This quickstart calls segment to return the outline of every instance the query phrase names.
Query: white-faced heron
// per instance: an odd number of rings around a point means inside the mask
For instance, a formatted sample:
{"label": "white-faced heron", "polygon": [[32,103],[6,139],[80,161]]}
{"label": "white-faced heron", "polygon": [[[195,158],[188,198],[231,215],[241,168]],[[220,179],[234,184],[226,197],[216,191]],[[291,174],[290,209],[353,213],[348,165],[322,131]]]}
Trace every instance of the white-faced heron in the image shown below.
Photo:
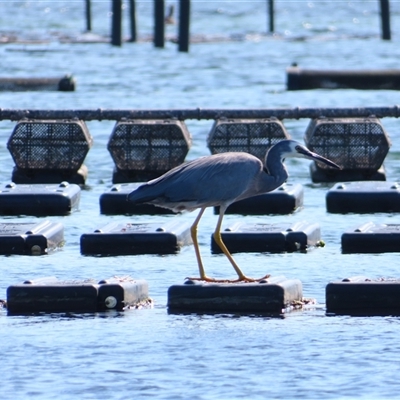
{"label": "white-faced heron", "polygon": [[292,157],[305,158],[324,163],[332,167],[340,169],[340,167],[331,161],[319,155],[312,152],[298,142],[291,140],[282,140],[270,148],[266,155],[264,164],[256,157],[244,152],[227,152],[199,158],[174,168],[158,178],[142,185],[128,195],[127,200],[136,203],[149,203],[178,212],[185,210],[192,211],[200,207],[200,211],[191,227],[191,233],[200,274],[200,278],[187,278],[212,282],[226,282],[226,280],[218,280],[208,277],[205,272],[201,258],[197,237],[197,226],[206,208],[219,206],[219,218],[213,235],[215,241],[229,260],[238,275],[237,281],[247,281],[252,282],[266,279],[269,275],[259,279],[248,278],[241,270],[226,247],[222,240],[220,231],[224,214],[228,206],[236,201],[272,191],[282,185],[288,179],[288,174],[283,162],[287,158]]}

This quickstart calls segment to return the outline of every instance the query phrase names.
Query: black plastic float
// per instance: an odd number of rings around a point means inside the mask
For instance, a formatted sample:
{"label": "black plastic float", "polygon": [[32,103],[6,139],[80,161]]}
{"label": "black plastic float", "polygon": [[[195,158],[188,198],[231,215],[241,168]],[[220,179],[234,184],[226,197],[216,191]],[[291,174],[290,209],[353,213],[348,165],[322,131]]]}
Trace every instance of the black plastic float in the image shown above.
{"label": "black plastic float", "polygon": [[377,171],[365,170],[351,170],[349,169],[333,171],[329,170],[324,170],[320,168],[313,162],[312,162],[309,169],[311,178],[313,183],[334,183],[338,182],[361,181],[386,181],[386,174],[384,166],[381,166]]}
{"label": "black plastic float", "polygon": [[342,253],[373,253],[396,252],[400,252],[400,224],[376,224],[372,222],[368,222],[356,228],[343,233],[341,239]]}
{"label": "black plastic float", "polygon": [[13,77],[4,77],[0,78],[0,91],[69,91],[75,91],[76,85],[76,81],[74,77],[70,75],[66,75],[62,78],[38,77],[33,78],[31,77],[21,77],[17,78]]}
{"label": "black plastic float", "polygon": [[362,213],[393,212],[400,212],[400,185],[397,183],[374,181],[359,182],[337,183],[326,193],[326,203],[327,211],[331,213]]}
{"label": "black plastic float", "polygon": [[55,277],[47,277],[42,279],[32,280],[28,280],[21,283],[7,287],[7,310],[9,314],[17,314],[47,312],[97,312],[97,287],[95,283],[91,282],[72,282],[70,283],[58,281]]}
{"label": "black plastic float", "polygon": [[113,277],[109,279],[98,281],[98,311],[111,310],[109,309],[123,310],[129,307],[137,307],[141,305],[151,305],[151,300],[148,294],[148,283],[144,280],[134,280],[128,277],[120,278]]}
{"label": "black plastic float", "polygon": [[81,190],[78,185],[65,182],[58,184],[24,184],[18,185],[12,182],[4,186],[0,191],[0,215],[31,215],[36,216],[67,215],[78,208],[80,199]]}
{"label": "black plastic float", "polygon": [[62,245],[64,241],[64,228],[62,224],[46,220],[44,221],[35,223],[31,222],[0,222],[0,254],[5,255],[17,254],[20,255],[41,255],[46,254],[51,250],[53,250]]}
{"label": "black plastic float", "polygon": [[[222,238],[226,246],[230,252],[265,252],[276,253],[285,252],[304,251],[313,246],[318,246],[321,240],[320,228],[319,224],[306,222],[286,223],[277,224],[259,223],[252,224],[237,222],[224,229],[221,233]],[[212,235],[211,240],[211,251],[214,253],[222,253]]]}
{"label": "black plastic float", "polygon": [[400,70],[391,69],[385,70],[321,70],[303,69],[296,66],[287,68],[287,90],[331,89],[354,89],[377,90],[400,90]]}
{"label": "black plastic float", "polygon": [[8,313],[12,315],[17,314],[37,313],[46,312],[72,312],[91,313],[99,311],[114,310],[122,311],[130,307],[138,307],[141,305],[151,305],[151,300],[148,295],[148,285],[146,281],[142,280],[135,280],[129,277],[119,278],[116,277],[96,282],[92,280],[82,281],[61,281],[54,277],[47,277],[33,280],[27,280],[22,283],[7,287],[7,307]]}
{"label": "black plastic float", "polygon": [[170,312],[191,312],[224,313],[228,312],[274,314],[278,315],[290,310],[290,306],[296,302],[302,301],[302,282],[296,279],[287,279],[282,275],[259,282],[253,283],[209,283],[205,282],[188,280],[183,284],[170,286],[168,290],[168,308]]}
{"label": "black plastic float", "polygon": [[[226,214],[258,215],[273,214],[289,214],[295,211],[303,205],[304,192],[302,184],[295,184],[285,183],[274,191],[235,202],[228,207]],[[214,207],[214,213],[219,214],[219,207]]]}
{"label": "black plastic float", "polygon": [[21,169],[15,166],[13,168],[11,176],[12,181],[17,184],[55,184],[59,182],[66,181],[72,184],[84,185],[88,176],[88,169],[86,165],[81,165],[78,170],[75,171],[58,169],[50,169],[46,170],[42,169]]}
{"label": "black plastic float", "polygon": [[182,246],[188,245],[192,243],[190,232],[190,225],[181,221],[170,221],[163,223],[140,223],[112,222],[101,228],[97,229],[92,233],[83,234],[80,241],[81,253],[85,255],[125,255],[148,254],[175,254],[179,252]]}
{"label": "black plastic float", "polygon": [[340,281],[330,282],[326,287],[326,313],[330,315],[377,316],[400,315],[400,279],[371,279],[364,277],[358,276],[356,277],[346,278]]}
{"label": "black plastic float", "polygon": [[145,215],[173,214],[175,213],[171,210],[150,204],[137,204],[127,201],[127,195],[144,183],[128,183],[124,184],[118,184],[114,185],[107,191],[101,195],[99,199],[100,207],[100,213],[110,215]]}

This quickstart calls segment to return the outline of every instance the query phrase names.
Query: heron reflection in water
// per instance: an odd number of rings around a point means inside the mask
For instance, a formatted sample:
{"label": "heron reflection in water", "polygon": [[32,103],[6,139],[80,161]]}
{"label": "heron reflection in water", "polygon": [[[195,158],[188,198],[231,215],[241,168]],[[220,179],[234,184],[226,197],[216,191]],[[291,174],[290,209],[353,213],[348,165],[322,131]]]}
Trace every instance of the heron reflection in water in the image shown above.
{"label": "heron reflection in water", "polygon": [[[213,282],[253,282],[268,278],[269,274],[259,279],[249,278],[242,272],[223,242],[220,234],[223,217],[228,206],[233,203],[240,200],[272,191],[282,185],[288,179],[288,173],[283,162],[287,158],[304,158],[323,163],[332,167],[340,169],[335,163],[309,150],[298,142],[291,140],[282,140],[271,147],[266,154],[264,165],[257,157],[244,152],[227,152],[199,158],[174,168],[158,178],[140,186],[127,196],[128,201],[138,204],[147,203],[166,208],[179,212],[184,210],[192,211],[200,207],[200,211],[191,227],[191,234],[199,270],[200,277],[187,279]],[[200,220],[206,208],[219,206],[219,216],[213,236],[215,241],[232,265],[239,277],[234,280],[219,280],[208,277],[205,272],[200,253],[197,236],[197,228]]]}

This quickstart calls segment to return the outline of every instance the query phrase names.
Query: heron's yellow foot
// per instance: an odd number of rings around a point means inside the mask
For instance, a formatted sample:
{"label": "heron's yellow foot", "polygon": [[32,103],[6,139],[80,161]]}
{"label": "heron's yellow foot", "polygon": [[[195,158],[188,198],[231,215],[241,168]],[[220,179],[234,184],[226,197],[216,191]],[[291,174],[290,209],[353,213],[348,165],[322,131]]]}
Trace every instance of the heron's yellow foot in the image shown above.
{"label": "heron's yellow foot", "polygon": [[185,280],[202,281],[208,282],[219,283],[230,282],[229,280],[223,279],[218,279],[212,278],[205,276],[203,277],[195,277],[197,278],[190,277],[186,277]]}
{"label": "heron's yellow foot", "polygon": [[263,280],[267,279],[272,275],[268,274],[264,276],[264,277],[256,279],[247,277],[244,275],[232,280],[228,279],[219,279],[211,278],[206,276],[202,277],[195,277],[197,278],[187,277],[184,279],[188,280],[201,281],[217,283],[227,283],[248,282],[259,282]]}
{"label": "heron's yellow foot", "polygon": [[268,274],[264,276],[264,277],[256,279],[254,278],[250,278],[244,275],[239,277],[235,280],[230,282],[258,282],[268,279],[272,275]]}

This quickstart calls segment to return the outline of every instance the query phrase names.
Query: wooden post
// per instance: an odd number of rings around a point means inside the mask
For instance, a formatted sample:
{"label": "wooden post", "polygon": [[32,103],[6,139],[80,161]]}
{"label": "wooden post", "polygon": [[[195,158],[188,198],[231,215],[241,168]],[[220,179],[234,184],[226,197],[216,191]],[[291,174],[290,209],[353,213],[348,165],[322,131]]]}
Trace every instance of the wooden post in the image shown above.
{"label": "wooden post", "polygon": [[164,0],[154,0],[154,16],[155,20],[154,31],[154,43],[155,47],[163,48],[165,41],[165,4]]}
{"label": "wooden post", "polygon": [[385,40],[391,40],[390,16],[390,9],[389,0],[380,0],[381,17],[382,33],[382,39]]}
{"label": "wooden post", "polygon": [[111,44],[115,46],[122,46],[122,0],[112,0],[112,33]]}
{"label": "wooden post", "polygon": [[86,0],[86,5],[85,9],[86,13],[86,31],[90,32],[92,28],[91,25],[91,0]]}
{"label": "wooden post", "polygon": [[179,46],[178,48],[180,52],[189,52],[190,26],[190,0],[180,0],[179,23]]}
{"label": "wooden post", "polygon": [[272,33],[274,32],[274,0],[268,0],[268,7],[269,25],[269,32]]}
{"label": "wooden post", "polygon": [[137,30],[136,11],[135,0],[129,0],[130,10],[130,21],[131,35],[130,42],[136,42],[137,40]]}

